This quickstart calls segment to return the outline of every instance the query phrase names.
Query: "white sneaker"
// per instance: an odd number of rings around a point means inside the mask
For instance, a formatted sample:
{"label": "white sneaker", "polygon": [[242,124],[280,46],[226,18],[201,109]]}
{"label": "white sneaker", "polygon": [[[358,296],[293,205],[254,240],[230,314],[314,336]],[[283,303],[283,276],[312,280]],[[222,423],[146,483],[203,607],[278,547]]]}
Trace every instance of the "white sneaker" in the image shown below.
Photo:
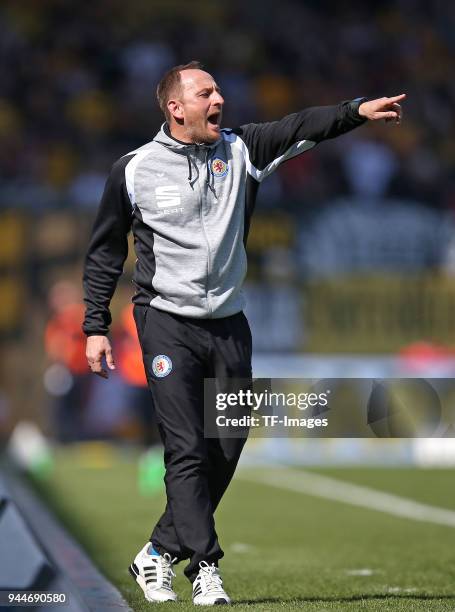
{"label": "white sneaker", "polygon": [[207,562],[203,561],[199,563],[200,570],[193,584],[193,605],[213,605],[230,604],[231,600],[224,590],[222,585],[222,581],[218,568],[214,564],[210,565]]}
{"label": "white sneaker", "polygon": [[172,564],[176,561],[167,552],[163,555],[152,555],[148,554],[148,549],[152,546],[149,541],[136,556],[129,568],[131,574],[143,591],[146,599],[150,602],[154,602],[177,601],[177,596],[172,587],[172,580],[175,575],[172,568]]}

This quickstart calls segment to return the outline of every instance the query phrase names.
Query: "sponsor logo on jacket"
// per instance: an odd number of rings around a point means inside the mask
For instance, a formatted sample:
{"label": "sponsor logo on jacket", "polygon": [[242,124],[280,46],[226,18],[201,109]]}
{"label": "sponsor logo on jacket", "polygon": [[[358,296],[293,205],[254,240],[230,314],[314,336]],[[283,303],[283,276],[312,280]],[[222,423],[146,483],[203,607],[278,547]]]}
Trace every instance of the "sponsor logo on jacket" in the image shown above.
{"label": "sponsor logo on jacket", "polygon": [[181,205],[181,199],[179,187],[176,185],[166,185],[162,186],[155,187],[155,191],[156,203],[159,208],[163,208],[176,207]]}
{"label": "sponsor logo on jacket", "polygon": [[181,205],[181,196],[179,188],[177,185],[164,185],[155,187],[155,194],[156,204],[158,208],[158,213],[161,215],[184,211]]}

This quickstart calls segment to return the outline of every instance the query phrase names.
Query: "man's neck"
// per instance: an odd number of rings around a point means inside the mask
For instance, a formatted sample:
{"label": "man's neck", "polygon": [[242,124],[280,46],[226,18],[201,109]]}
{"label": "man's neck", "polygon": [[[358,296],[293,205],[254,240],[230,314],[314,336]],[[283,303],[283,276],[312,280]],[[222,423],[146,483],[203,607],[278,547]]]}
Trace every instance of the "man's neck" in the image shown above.
{"label": "man's neck", "polygon": [[192,141],[188,136],[184,128],[179,126],[174,125],[170,126],[167,122],[166,127],[169,135],[174,139],[180,143],[185,144],[197,144]]}
{"label": "man's neck", "polygon": [[179,126],[174,124],[172,127],[167,123],[165,123],[165,132],[175,140],[181,144],[190,145],[190,144],[197,145],[204,145],[209,146],[214,144],[214,142],[197,141],[188,136],[187,132],[183,126]]}

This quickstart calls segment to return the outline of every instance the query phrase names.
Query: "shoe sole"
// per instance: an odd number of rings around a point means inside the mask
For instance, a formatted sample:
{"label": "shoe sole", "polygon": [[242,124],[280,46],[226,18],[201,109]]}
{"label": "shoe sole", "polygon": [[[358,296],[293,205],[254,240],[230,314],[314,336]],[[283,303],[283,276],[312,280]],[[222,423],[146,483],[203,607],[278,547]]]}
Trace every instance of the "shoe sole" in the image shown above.
{"label": "shoe sole", "polygon": [[146,591],[144,579],[140,576],[138,568],[134,562],[128,568],[129,572],[135,581],[140,587],[144,593],[146,600],[152,603],[166,603],[170,601],[174,602],[176,600],[171,598],[164,600],[153,600],[149,599],[146,595]]}
{"label": "shoe sole", "polygon": [[221,605],[229,605],[231,602],[223,598],[218,598],[212,603],[195,603],[193,600],[193,604],[197,606],[202,606]]}

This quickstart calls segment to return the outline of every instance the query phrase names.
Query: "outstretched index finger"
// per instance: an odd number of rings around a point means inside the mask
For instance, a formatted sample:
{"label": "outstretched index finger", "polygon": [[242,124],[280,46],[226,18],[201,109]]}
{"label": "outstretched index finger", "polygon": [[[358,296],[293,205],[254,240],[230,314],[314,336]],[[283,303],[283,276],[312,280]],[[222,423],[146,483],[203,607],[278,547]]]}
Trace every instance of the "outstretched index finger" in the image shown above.
{"label": "outstretched index finger", "polygon": [[395,103],[405,99],[407,94],[404,93],[393,97],[389,97],[389,102]]}

